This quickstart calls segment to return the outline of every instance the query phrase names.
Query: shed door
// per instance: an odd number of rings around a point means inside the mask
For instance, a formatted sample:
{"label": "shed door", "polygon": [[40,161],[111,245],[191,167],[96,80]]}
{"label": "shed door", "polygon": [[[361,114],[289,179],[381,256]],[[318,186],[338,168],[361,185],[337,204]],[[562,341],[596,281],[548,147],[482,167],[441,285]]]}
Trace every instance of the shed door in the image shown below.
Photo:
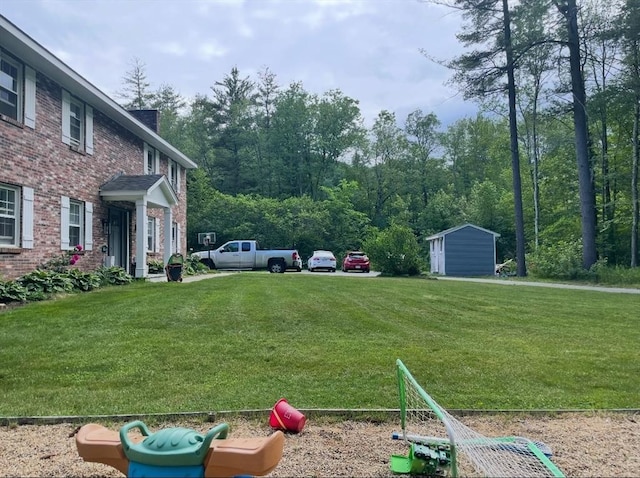
{"label": "shed door", "polygon": [[431,241],[430,248],[430,259],[431,265],[430,269],[431,273],[444,274],[445,271],[444,266],[444,238],[438,238]]}

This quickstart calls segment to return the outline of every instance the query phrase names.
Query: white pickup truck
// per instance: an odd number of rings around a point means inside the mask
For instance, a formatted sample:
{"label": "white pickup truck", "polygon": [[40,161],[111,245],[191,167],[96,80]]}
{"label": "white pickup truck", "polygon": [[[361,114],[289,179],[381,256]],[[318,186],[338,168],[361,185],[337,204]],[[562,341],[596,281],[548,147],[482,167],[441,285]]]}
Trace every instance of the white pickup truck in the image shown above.
{"label": "white pickup truck", "polygon": [[302,268],[302,260],[297,250],[276,249],[272,250],[260,250],[257,241],[251,240],[236,240],[230,241],[215,249],[200,251],[192,254],[199,257],[201,262],[207,265],[212,269],[266,269],[272,273],[283,273],[287,270],[294,270],[300,272]]}

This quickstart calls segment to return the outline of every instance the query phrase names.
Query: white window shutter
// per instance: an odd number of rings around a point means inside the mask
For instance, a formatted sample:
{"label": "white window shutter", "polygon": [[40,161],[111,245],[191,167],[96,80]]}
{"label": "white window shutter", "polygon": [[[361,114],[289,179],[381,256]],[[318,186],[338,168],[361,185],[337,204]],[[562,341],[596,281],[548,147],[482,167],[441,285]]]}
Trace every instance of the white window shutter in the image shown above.
{"label": "white window shutter", "polygon": [[66,90],[62,90],[62,141],[64,144],[71,145],[70,128],[70,94]]}
{"label": "white window shutter", "polygon": [[36,114],[36,72],[28,66],[25,66],[25,90],[24,109],[24,125],[33,129],[35,128]]}
{"label": "white window shutter", "polygon": [[156,218],[154,221],[155,228],[154,235],[155,233],[154,244],[154,251],[152,252],[158,252],[160,248],[159,249],[160,241],[160,221]]}
{"label": "white window shutter", "polygon": [[29,249],[33,249],[34,245],[34,188],[24,187],[22,191],[23,194],[22,199],[22,210],[23,214],[22,227],[22,248]]}
{"label": "white window shutter", "polygon": [[93,155],[94,151],[93,142],[93,108],[87,104],[85,107],[85,150],[88,155]]}
{"label": "white window shutter", "polygon": [[176,163],[176,180],[177,188],[176,193],[179,193],[181,188],[181,168],[180,164]]}
{"label": "white window shutter", "polygon": [[154,174],[158,174],[160,170],[160,153],[156,148],[155,150],[155,157],[154,170]]}
{"label": "white window shutter", "polygon": [[145,142],[144,141],[143,156],[144,160],[143,161],[143,174],[149,174],[147,169],[147,165],[148,149],[149,148],[147,143]]}
{"label": "white window shutter", "polygon": [[63,196],[61,198],[61,228],[60,232],[61,236],[61,250],[69,250],[69,241],[70,243],[69,234],[69,223],[70,205],[70,201],[69,197]]}
{"label": "white window shutter", "polygon": [[181,252],[181,227],[180,223],[177,223],[176,226],[176,252],[179,253]]}
{"label": "white window shutter", "polygon": [[93,227],[92,223],[93,219],[93,204],[90,202],[86,202],[85,205],[85,224],[84,222],[85,229],[84,233],[85,237],[85,249],[89,251],[93,249]]}

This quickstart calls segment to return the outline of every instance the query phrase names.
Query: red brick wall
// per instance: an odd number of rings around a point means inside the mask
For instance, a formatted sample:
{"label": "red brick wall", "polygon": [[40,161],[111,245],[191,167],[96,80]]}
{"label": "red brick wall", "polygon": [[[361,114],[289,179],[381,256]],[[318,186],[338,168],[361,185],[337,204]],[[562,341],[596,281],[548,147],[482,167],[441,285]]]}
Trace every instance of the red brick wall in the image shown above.
{"label": "red brick wall", "polygon": [[[34,188],[34,249],[0,249],[0,280],[12,279],[34,270],[38,265],[62,254],[60,232],[61,196],[93,203],[93,251],[86,251],[74,267],[84,270],[94,270],[103,264],[104,256],[100,248],[107,243],[107,237],[103,234],[101,220],[106,218],[109,205],[99,198],[99,187],[119,173],[134,175],[144,174],[143,141],[126,130],[94,108],[93,129],[94,155],[74,151],[61,141],[62,115],[62,91],[60,86],[38,72],[36,95],[36,130],[0,120],[0,182],[22,187]],[[186,249],[186,172],[183,168],[180,175],[181,181],[180,204],[173,208],[174,221],[181,222],[181,251]],[[131,240],[130,248],[131,254],[135,254],[135,236],[132,231],[135,220],[135,204],[118,204],[132,210],[129,227]],[[162,226],[163,210],[149,209],[149,214],[158,218]],[[166,157],[161,156],[161,173],[167,174],[168,162]],[[157,247],[163,251],[163,238]]]}

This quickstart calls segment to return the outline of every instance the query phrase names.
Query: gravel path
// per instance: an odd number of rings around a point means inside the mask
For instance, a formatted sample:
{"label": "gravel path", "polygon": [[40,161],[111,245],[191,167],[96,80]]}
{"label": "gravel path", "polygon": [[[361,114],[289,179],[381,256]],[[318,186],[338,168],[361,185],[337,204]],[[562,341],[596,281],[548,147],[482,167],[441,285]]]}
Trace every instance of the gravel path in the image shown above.
{"label": "gravel path", "polygon": [[[566,414],[550,417],[514,415],[508,416],[471,416],[460,419],[467,425],[488,436],[517,435],[544,442],[553,450],[553,462],[569,477],[625,477],[640,476],[640,416],[632,414],[595,414]],[[310,419],[300,434],[287,434],[283,457],[279,465],[269,476],[274,477],[308,476],[379,477],[397,476],[389,471],[389,459],[392,453],[406,455],[408,450],[402,443],[391,439],[391,433],[399,430],[399,425],[391,422],[373,423],[333,418]],[[77,453],[73,436],[77,426],[70,424],[55,425],[29,425],[0,427],[0,477],[57,477],[61,476],[88,477],[123,477],[118,471],[103,464],[83,462]],[[225,421],[230,425],[230,438],[265,436],[272,432],[267,423],[255,420],[233,418]],[[194,420],[186,420],[179,422],[147,423],[152,433],[167,427],[184,426],[204,433],[215,424]],[[118,430],[122,423],[105,423],[110,428]]]}

